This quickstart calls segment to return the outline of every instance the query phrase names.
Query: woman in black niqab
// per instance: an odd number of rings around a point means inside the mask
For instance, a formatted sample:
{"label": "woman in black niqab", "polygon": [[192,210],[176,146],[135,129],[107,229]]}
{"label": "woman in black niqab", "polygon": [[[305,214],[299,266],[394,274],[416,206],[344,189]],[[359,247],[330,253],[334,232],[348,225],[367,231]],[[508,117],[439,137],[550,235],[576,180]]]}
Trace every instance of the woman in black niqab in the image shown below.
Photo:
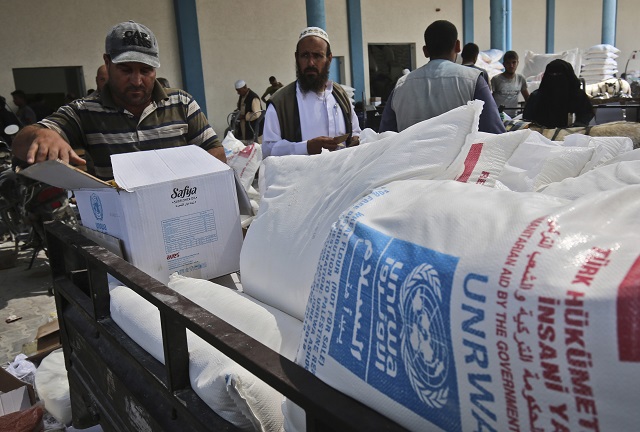
{"label": "woman in black niqab", "polygon": [[[547,128],[575,126],[587,126],[594,116],[594,111],[589,98],[580,86],[580,82],[569,63],[559,58],[549,63],[546,68],[539,89],[533,92],[528,100],[523,113],[523,119],[530,121]],[[571,125],[569,115],[575,113],[575,122]]]}

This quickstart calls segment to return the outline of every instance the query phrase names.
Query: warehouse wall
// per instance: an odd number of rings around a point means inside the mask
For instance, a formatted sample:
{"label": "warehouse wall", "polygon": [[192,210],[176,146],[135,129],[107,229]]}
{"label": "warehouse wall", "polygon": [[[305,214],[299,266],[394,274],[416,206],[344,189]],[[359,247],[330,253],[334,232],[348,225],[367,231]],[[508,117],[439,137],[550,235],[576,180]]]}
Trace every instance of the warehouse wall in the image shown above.
{"label": "warehouse wall", "polygon": [[[0,21],[0,94],[10,99],[10,92],[15,89],[12,69],[25,67],[82,66],[87,89],[94,87],[95,70],[101,64],[106,32],[117,22],[132,19],[149,26],[159,38],[162,65],[157,74],[168,78],[173,86],[182,87],[173,0],[127,2],[119,0],[108,2],[92,2],[80,0],[3,0]],[[306,26],[305,2],[298,0],[198,0],[197,5],[207,109],[213,127],[220,133],[226,128],[226,117],[235,107],[237,99],[233,86],[234,80],[243,79],[260,95],[267,86],[269,76],[274,75],[285,84],[295,79],[293,55],[299,31]],[[365,88],[368,94],[369,85],[367,47],[368,43],[414,43],[416,48],[415,57],[418,68],[426,62],[422,50],[424,28],[435,19],[450,19],[462,32],[462,1],[422,0],[361,0],[364,49]],[[556,2],[555,52],[575,48],[586,48],[599,42],[601,37],[602,0],[565,0]],[[523,56],[525,50],[543,53],[545,46],[545,0],[512,0],[512,47]],[[345,58],[345,84],[351,84],[346,0],[325,0],[326,20],[334,54]],[[622,50],[618,62],[622,71],[631,51],[640,48],[636,35],[640,12],[637,0],[618,0],[617,47]],[[490,49],[490,0],[475,0],[474,5],[474,41],[483,49]]]}

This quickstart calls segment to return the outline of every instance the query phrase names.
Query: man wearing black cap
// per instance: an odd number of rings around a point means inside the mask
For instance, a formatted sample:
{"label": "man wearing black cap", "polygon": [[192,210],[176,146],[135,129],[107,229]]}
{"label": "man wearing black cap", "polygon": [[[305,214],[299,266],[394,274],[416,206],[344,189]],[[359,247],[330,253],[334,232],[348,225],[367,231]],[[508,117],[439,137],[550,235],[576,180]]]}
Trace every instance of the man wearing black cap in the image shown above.
{"label": "man wearing black cap", "polygon": [[92,164],[88,167],[88,172],[102,179],[113,179],[110,155],[120,153],[167,148],[193,144],[198,145],[222,161],[226,161],[223,147],[194,98],[186,92],[176,89],[165,89],[156,81],[156,68],[160,66],[157,41],[153,33],[143,25],[131,21],[118,24],[111,29],[106,38],[104,59],[109,78],[102,91],[69,103],[35,125],[25,128],[14,138],[13,151],[18,158],[30,163],[59,158],[70,163],[82,165],[86,163],[72,148],[83,148],[91,157]]}
{"label": "man wearing black cap", "polygon": [[316,27],[308,27],[300,34],[295,53],[297,74],[297,80],[277,91],[269,101],[265,121],[262,150],[263,157],[296,154],[301,155],[320,154],[324,148],[331,151],[347,146],[358,145],[360,130],[358,121],[349,97],[341,87],[328,79],[332,55],[328,35],[323,29]]}

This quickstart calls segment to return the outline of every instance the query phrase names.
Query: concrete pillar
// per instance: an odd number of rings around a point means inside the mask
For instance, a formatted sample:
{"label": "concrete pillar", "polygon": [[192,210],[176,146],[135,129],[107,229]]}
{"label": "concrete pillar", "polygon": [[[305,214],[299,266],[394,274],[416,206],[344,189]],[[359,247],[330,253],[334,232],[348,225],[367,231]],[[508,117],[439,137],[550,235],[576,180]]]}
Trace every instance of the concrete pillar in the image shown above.
{"label": "concrete pillar", "polygon": [[609,44],[615,47],[616,39],[616,30],[617,8],[617,0],[603,0],[602,30],[602,38],[601,43],[605,44]]}
{"label": "concrete pillar", "polygon": [[475,42],[474,39],[474,0],[463,0],[463,27],[462,31],[463,35],[463,45],[468,43]]}
{"label": "concrete pillar", "polygon": [[546,53],[554,53],[555,33],[555,0],[546,0],[546,27],[545,50]]}
{"label": "concrete pillar", "polygon": [[499,49],[505,51],[506,46],[505,35],[506,33],[505,28],[506,28],[505,24],[506,0],[490,0],[490,38],[491,48]]}
{"label": "concrete pillar", "polygon": [[183,84],[182,88],[193,96],[198,103],[203,113],[206,115],[206,101],[199,33],[198,24],[196,2],[195,0],[174,0],[174,8],[178,39],[181,70]]}
{"label": "concrete pillar", "polygon": [[347,0],[348,31],[349,36],[350,69],[352,82],[351,86],[355,88],[355,93],[354,98],[356,101],[361,100],[366,103],[365,79],[364,58],[364,46],[362,32],[362,25],[361,4],[360,0]]}
{"label": "concrete pillar", "polygon": [[326,20],[325,7],[324,0],[306,0],[307,26],[319,27],[326,30]]}

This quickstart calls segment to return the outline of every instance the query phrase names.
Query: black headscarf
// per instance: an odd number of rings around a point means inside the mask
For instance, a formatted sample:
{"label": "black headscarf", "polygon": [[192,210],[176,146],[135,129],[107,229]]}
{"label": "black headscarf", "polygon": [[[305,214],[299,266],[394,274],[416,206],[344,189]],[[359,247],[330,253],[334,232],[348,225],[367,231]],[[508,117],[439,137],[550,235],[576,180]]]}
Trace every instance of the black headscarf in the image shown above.
{"label": "black headscarf", "polygon": [[533,121],[546,127],[564,127],[568,126],[568,113],[576,113],[579,105],[583,103],[586,96],[580,86],[580,82],[575,74],[572,66],[567,62],[561,59],[557,59],[550,62],[547,66],[538,91],[539,95],[539,99],[535,111]]}

